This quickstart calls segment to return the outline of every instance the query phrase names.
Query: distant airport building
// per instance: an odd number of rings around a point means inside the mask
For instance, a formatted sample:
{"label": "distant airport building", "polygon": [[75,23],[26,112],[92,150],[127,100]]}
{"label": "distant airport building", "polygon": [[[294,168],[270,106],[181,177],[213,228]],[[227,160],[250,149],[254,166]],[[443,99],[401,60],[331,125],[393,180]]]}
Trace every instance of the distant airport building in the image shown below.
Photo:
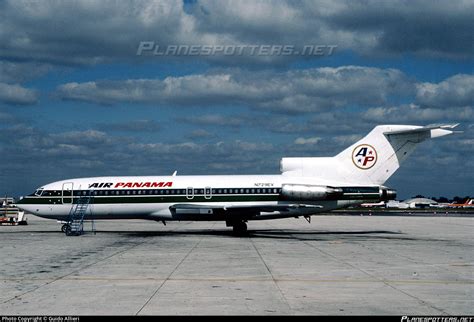
{"label": "distant airport building", "polygon": [[11,197],[0,197],[0,206],[6,206],[14,203],[14,199]]}
{"label": "distant airport building", "polygon": [[425,198],[411,198],[413,199],[408,199],[403,202],[404,203],[408,205],[407,209],[408,208],[424,208],[437,207],[439,203],[431,199]]}
{"label": "distant airport building", "polygon": [[387,208],[392,208],[407,209],[412,208],[410,209],[417,208],[435,208],[439,207],[439,203],[431,199],[425,198],[411,198],[413,199],[408,199],[404,201],[402,201],[390,200],[386,205]]}

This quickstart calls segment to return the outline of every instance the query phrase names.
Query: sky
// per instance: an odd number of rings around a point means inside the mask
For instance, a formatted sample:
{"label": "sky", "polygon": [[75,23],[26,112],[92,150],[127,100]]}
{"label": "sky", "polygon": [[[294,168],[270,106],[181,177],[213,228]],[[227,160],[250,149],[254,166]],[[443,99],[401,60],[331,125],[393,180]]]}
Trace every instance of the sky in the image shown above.
{"label": "sky", "polygon": [[417,195],[448,197],[474,195],[474,33],[474,1],[207,1],[8,1],[0,1],[0,195],[23,196],[48,182],[79,177],[119,175],[170,175],[177,169],[178,175],[207,174],[278,174],[280,158],[294,156],[333,156],[358,140],[378,124],[411,124],[458,123],[461,133],[423,143],[385,185],[398,190],[401,199]]}

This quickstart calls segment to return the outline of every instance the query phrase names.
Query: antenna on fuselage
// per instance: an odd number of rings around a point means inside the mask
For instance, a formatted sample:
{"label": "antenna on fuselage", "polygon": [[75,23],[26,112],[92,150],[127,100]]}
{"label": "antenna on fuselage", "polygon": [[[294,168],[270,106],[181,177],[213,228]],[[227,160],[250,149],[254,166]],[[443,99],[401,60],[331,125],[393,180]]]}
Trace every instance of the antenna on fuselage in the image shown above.
{"label": "antenna on fuselage", "polygon": [[176,176],[177,174],[177,170],[175,170],[172,175],[172,176]]}

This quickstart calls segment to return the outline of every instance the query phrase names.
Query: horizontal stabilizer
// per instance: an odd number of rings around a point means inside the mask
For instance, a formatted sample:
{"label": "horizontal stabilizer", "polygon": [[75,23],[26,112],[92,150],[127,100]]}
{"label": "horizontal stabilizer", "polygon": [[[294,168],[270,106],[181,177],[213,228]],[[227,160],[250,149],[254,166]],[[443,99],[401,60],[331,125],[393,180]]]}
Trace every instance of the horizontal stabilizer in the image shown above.
{"label": "horizontal stabilizer", "polygon": [[430,137],[433,138],[439,137],[447,135],[454,133],[451,129],[453,129],[459,125],[459,123],[455,124],[434,124],[416,128],[412,129],[397,130],[382,132],[386,135],[390,135],[411,134],[417,134],[426,133],[430,132]]}

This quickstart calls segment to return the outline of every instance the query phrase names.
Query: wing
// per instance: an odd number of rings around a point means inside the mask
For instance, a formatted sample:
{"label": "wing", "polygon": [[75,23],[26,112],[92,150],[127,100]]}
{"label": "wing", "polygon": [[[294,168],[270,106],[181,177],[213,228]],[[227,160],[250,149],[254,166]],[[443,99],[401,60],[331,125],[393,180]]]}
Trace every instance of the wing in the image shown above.
{"label": "wing", "polygon": [[262,212],[272,212],[276,211],[285,212],[293,210],[305,208],[308,209],[314,208],[315,209],[324,208],[320,205],[304,204],[297,204],[261,205],[227,205],[217,204],[213,205],[191,204],[185,203],[187,204],[175,204],[169,207],[171,212],[177,214],[204,214],[227,213],[239,213],[243,212],[248,213],[258,214]]}

